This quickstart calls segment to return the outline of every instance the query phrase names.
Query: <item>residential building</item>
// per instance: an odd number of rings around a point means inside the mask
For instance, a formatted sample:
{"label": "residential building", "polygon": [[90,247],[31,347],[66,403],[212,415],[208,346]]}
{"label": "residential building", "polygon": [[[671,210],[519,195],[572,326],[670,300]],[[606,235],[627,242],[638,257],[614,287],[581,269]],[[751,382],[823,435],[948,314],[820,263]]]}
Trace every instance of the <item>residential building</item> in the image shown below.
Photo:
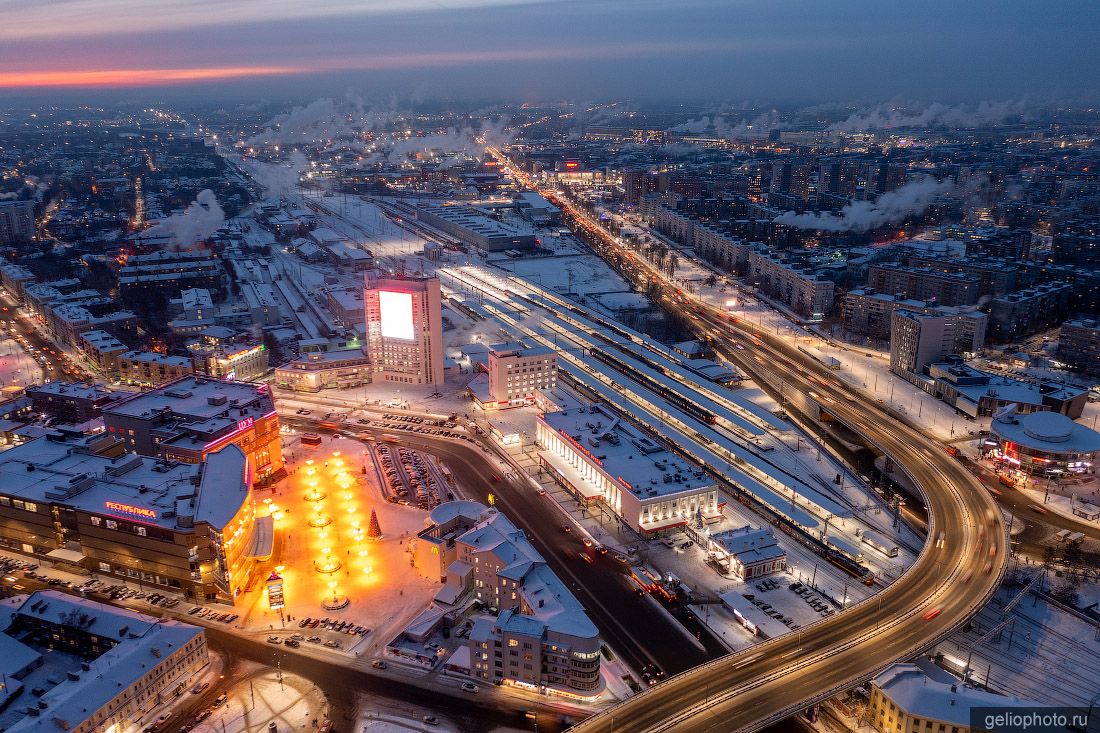
{"label": "residential building", "polygon": [[79,424],[101,417],[103,409],[120,400],[133,396],[132,392],[112,392],[100,385],[52,381],[44,384],[27,388],[26,395],[30,398],[33,409],[36,413],[52,416],[64,422]]}
{"label": "residential building", "polygon": [[776,299],[796,312],[813,320],[820,320],[832,310],[835,292],[833,283],[810,269],[785,261],[781,257],[757,246],[748,256],[749,281],[767,295]]}
{"label": "residential building", "polygon": [[[113,433],[84,436],[42,436],[0,453],[0,548],[52,562],[72,565],[103,576],[136,582],[151,587],[183,593],[194,600],[232,602],[247,586],[257,557],[271,550],[254,548],[254,536],[271,540],[270,518],[257,520],[253,504],[251,464],[238,446],[228,444],[198,464],[180,463],[127,453]],[[256,525],[264,527],[254,535]]]}
{"label": "residential building", "polygon": [[980,279],[975,275],[963,272],[948,272],[933,268],[912,267],[894,264],[874,264],[868,270],[868,285],[877,291],[897,295],[909,299],[932,301],[945,306],[971,305],[978,301]]}
{"label": "residential building", "polygon": [[373,379],[401,384],[424,385],[442,385],[444,381],[444,369],[440,283],[437,278],[386,278],[368,274],[364,291],[365,318],[367,333],[367,354],[370,359]]}
{"label": "residential building", "polygon": [[107,433],[121,439],[127,449],[143,455],[187,463],[201,463],[207,456],[231,443],[240,446],[258,477],[265,478],[283,469],[278,417],[269,386],[243,382],[224,381],[192,375],[181,378],[114,404],[103,410]]}
{"label": "residential building", "polygon": [[7,245],[28,241],[34,238],[36,231],[33,200],[0,200],[0,244]]}
{"label": "residential building", "polygon": [[[3,638],[27,651],[61,649],[77,658],[70,666],[45,679],[33,709],[39,714],[27,713],[5,729],[17,733],[55,733],[60,730],[84,733],[136,730],[153,722],[150,714],[191,687],[210,662],[204,629],[172,619],[155,617],[52,590],[34,591],[12,610]],[[18,679],[5,675],[5,695],[22,693],[25,687]],[[52,663],[64,665],[58,658]]]}
{"label": "residential building", "polygon": [[191,374],[194,370],[192,360],[186,357],[174,356],[148,351],[130,351],[117,355],[118,379],[123,383],[151,387],[156,387]]}
{"label": "residential building", "polygon": [[928,315],[949,317],[955,322],[955,336],[952,353],[974,353],[984,347],[989,316],[972,306],[951,307],[939,305],[933,302],[899,298],[893,295],[878,292],[871,287],[849,291],[845,296],[842,305],[842,318],[845,329],[854,334],[868,336],[878,339],[889,339],[892,326],[892,314],[899,309]]}
{"label": "residential building", "polygon": [[754,244],[739,238],[717,227],[698,221],[693,228],[693,245],[697,253],[705,260],[731,273],[741,274],[747,270],[749,257],[754,248]]}
{"label": "residential building", "polygon": [[1058,339],[1057,358],[1071,369],[1093,375],[1100,374],[1100,320],[1083,318],[1063,322]]}
{"label": "residential building", "polygon": [[1053,326],[1062,321],[1070,310],[1075,288],[1069,282],[1053,281],[993,298],[989,310],[989,332],[992,339],[998,341],[1011,341]]}
{"label": "residential building", "polygon": [[650,537],[701,522],[720,521],[723,505],[715,482],[638,426],[614,415],[605,407],[597,404],[578,409],[544,413],[538,416],[536,425],[540,464],[552,478],[581,502],[587,504],[601,502],[626,525],[643,536]]}
{"label": "residential building", "polygon": [[501,682],[575,698],[592,699],[602,693],[599,632],[566,585],[553,573],[525,535],[504,514],[473,501],[445,502],[430,512],[426,528],[417,535],[413,550],[415,567],[432,579],[440,579],[444,585],[436,595],[436,603],[457,608],[470,601],[477,601],[491,612],[476,619],[468,638],[471,675],[488,682]]}

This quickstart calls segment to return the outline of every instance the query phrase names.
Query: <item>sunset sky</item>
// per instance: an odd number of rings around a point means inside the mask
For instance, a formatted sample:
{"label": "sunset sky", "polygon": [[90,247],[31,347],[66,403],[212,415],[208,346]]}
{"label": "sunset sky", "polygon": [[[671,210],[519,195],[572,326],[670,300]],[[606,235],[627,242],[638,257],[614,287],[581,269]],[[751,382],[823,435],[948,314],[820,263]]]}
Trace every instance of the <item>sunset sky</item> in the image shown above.
{"label": "sunset sky", "polygon": [[447,94],[475,98],[493,94],[527,98],[625,97],[699,100],[707,97],[797,99],[922,97],[933,94],[946,101],[1029,96],[1087,95],[1100,89],[1100,67],[1093,55],[1100,18],[1100,4],[1014,0],[968,2],[933,0],[921,3],[791,0],[357,0],[9,0],[0,6],[0,90],[22,93],[66,88],[164,87],[250,91],[260,94],[338,93],[349,88],[414,96]]}

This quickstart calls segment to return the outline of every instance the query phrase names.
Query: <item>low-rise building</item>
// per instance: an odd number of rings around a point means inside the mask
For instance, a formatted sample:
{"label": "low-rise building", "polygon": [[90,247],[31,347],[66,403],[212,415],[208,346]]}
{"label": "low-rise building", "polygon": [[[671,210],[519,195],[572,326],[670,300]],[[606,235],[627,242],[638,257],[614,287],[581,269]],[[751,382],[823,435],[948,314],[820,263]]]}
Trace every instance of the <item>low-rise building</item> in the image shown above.
{"label": "low-rise building", "polygon": [[614,415],[600,404],[579,409],[544,413],[537,418],[537,441],[544,448],[539,453],[540,464],[550,476],[582,502],[602,502],[629,527],[643,536],[650,537],[693,523],[719,521],[723,505],[717,487],[704,473],[677,456],[663,444],[636,425]]}
{"label": "low-rise building", "polygon": [[1013,407],[1002,409],[991,422],[989,438],[984,445],[984,453],[1005,464],[1006,468],[1017,470],[1029,475],[1060,477],[1094,473],[1095,460],[1100,449],[1100,433],[1076,422],[1061,414],[1049,411],[1020,413]]}
{"label": "low-rise building", "polygon": [[872,681],[868,715],[870,723],[882,733],[975,733],[986,728],[972,728],[971,712],[975,708],[985,708],[1005,712],[1017,707],[1033,709],[1040,706],[1034,703],[977,689],[964,684],[944,673],[931,677],[917,664],[895,664]]}
{"label": "low-rise building", "polygon": [[602,693],[599,632],[568,588],[552,571],[524,534],[505,515],[472,500],[443,503],[431,512],[425,529],[417,535],[414,547],[415,566],[431,578],[438,578],[445,584],[436,595],[436,602],[447,607],[458,607],[469,601],[476,601],[492,613],[476,619],[468,638],[471,675],[489,682],[502,682],[575,698],[592,699]]}
{"label": "low-rise building", "polygon": [[[136,730],[153,722],[149,714],[193,685],[210,661],[204,629],[175,620],[155,617],[46,589],[29,595],[11,615],[5,638],[18,636],[28,643],[46,649],[62,649],[83,660],[46,681],[48,688],[41,691],[33,710],[6,729],[16,733],[55,733],[59,730],[83,733]],[[21,685],[9,677],[10,684]]]}
{"label": "low-rise building", "polygon": [[156,352],[142,351],[129,351],[118,356],[117,360],[119,380],[126,384],[155,387],[191,374],[194,372],[192,360],[186,357],[172,356]]}
{"label": "low-rise building", "polygon": [[787,553],[778,543],[771,528],[755,528],[746,526],[713,534],[709,536],[710,544],[708,550],[715,553],[715,559],[724,564],[728,571],[734,573],[744,580],[761,577],[786,570],[787,564]]}
{"label": "low-rise building", "polygon": [[358,341],[332,341],[310,348],[303,348],[296,359],[275,368],[275,383],[278,387],[303,392],[317,392],[324,389],[337,389],[357,387],[372,383],[371,361]]}
{"label": "low-rise building", "polygon": [[212,326],[200,332],[197,340],[188,345],[194,372],[215,378],[242,381],[259,381],[267,374],[269,367],[268,352],[266,346],[250,337],[224,327]]}
{"label": "low-rise building", "polygon": [[522,232],[508,225],[489,217],[472,207],[465,206],[429,205],[417,207],[418,218],[426,224],[449,234],[483,252],[498,252],[512,249],[521,250],[533,249],[536,245],[536,238],[534,234]]}
{"label": "low-rise building", "polygon": [[35,412],[56,417],[61,421],[79,424],[100,417],[103,410],[118,401],[133,396],[132,392],[111,392],[99,385],[53,381],[38,386],[30,387],[26,391]]}
{"label": "low-rise building", "polygon": [[1002,376],[992,375],[970,367],[957,357],[929,365],[927,378],[913,382],[960,412],[972,417],[989,416],[1009,405],[1015,405],[1019,413],[1050,411],[1075,419],[1080,418],[1087,400],[1089,390],[1053,382],[1026,382]]}

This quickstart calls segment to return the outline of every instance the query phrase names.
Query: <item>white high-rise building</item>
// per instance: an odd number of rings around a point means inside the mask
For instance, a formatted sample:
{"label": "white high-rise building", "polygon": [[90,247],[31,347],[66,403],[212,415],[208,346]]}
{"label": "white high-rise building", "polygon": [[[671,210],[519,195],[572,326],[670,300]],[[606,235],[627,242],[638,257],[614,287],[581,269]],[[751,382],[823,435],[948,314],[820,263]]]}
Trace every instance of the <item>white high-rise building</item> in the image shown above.
{"label": "white high-rise building", "polygon": [[364,305],[367,333],[367,351],[374,380],[408,384],[441,385],[444,380],[444,365],[442,333],[440,284],[438,278],[387,278],[368,273],[364,293]]}

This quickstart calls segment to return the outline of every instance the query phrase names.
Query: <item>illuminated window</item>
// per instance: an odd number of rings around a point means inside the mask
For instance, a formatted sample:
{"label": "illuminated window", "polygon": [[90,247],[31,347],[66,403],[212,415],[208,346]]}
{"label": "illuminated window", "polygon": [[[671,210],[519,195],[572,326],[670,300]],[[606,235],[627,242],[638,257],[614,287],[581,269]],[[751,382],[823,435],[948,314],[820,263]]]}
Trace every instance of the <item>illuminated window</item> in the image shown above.
{"label": "illuminated window", "polygon": [[510,639],[508,642],[508,646],[511,647],[517,647],[519,642],[515,639]]}

